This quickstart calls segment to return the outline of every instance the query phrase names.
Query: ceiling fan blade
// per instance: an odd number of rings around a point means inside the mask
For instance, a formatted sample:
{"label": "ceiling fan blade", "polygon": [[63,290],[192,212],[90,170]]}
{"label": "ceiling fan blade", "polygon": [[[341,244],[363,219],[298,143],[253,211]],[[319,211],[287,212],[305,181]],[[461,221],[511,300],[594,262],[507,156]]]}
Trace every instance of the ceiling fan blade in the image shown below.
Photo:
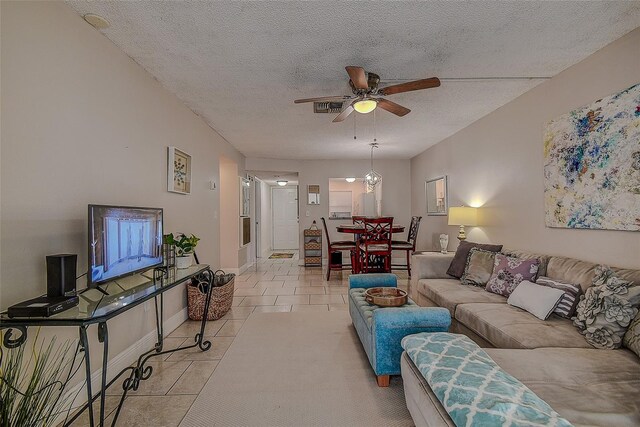
{"label": "ceiling fan blade", "polygon": [[354,86],[358,89],[368,89],[368,80],[365,71],[362,67],[350,66],[345,67],[345,68]]}
{"label": "ceiling fan blade", "polygon": [[354,110],[353,103],[345,107],[339,115],[334,118],[333,122],[341,122],[345,120]]}
{"label": "ceiling fan blade", "polygon": [[302,99],[298,99],[293,102],[296,103],[318,102],[328,102],[335,101],[335,102],[347,100],[351,98],[350,96],[342,95],[340,96],[335,96],[319,97]]}
{"label": "ceiling fan blade", "polygon": [[396,115],[401,117],[411,112],[411,110],[391,101],[384,99],[378,99],[377,103],[379,107],[383,109]]}
{"label": "ceiling fan blade", "polygon": [[436,76],[431,78],[425,79],[408,82],[390,86],[381,89],[380,92],[383,95],[390,95],[399,93],[419,90],[437,87],[441,84],[439,79]]}

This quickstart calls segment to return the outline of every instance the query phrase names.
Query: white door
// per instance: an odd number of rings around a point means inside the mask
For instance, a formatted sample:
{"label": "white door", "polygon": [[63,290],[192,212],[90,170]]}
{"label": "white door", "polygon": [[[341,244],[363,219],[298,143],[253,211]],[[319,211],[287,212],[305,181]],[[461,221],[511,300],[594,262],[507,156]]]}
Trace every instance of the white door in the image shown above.
{"label": "white door", "polygon": [[274,187],[272,190],[273,231],[273,250],[294,249],[298,249],[299,242],[298,233],[298,210],[297,187],[288,187],[280,188]]}

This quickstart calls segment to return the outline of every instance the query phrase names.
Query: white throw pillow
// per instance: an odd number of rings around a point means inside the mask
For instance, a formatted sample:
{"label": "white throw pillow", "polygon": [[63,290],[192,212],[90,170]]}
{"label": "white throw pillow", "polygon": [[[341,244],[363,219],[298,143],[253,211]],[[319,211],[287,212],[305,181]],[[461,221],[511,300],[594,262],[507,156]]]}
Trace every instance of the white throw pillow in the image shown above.
{"label": "white throw pillow", "polygon": [[522,281],[511,294],[507,301],[508,304],[525,310],[542,320],[546,320],[553,311],[565,293],[562,290],[539,285],[528,281]]}

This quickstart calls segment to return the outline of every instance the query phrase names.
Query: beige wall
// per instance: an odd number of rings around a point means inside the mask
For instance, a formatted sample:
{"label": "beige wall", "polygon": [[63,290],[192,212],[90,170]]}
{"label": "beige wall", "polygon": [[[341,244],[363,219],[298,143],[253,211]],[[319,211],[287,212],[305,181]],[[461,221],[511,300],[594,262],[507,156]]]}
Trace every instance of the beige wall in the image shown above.
{"label": "beige wall", "polygon": [[[88,203],[164,207],[165,230],[194,233],[202,238],[197,249],[200,261],[220,266],[219,191],[209,190],[209,180],[219,181],[219,158],[222,154],[244,168],[244,158],[173,95],[167,91],[151,76],[62,2],[1,2],[1,120],[1,236],[0,309],[46,292],[45,255],[65,252],[78,253],[78,274],[87,270],[87,207]],[[118,354],[153,329],[152,312],[139,307],[111,322],[111,355]],[[193,156],[192,194],[187,196],[167,192],[167,149],[168,145],[176,145]],[[183,310],[186,304],[184,287],[168,293],[165,299],[165,314],[167,318]],[[67,329],[64,333],[75,338],[78,332]]]}
{"label": "beige wall", "polygon": [[[300,239],[302,248],[303,230],[309,228],[314,220],[321,226],[320,217],[328,218],[329,209],[328,190],[329,178],[350,177],[363,177],[370,168],[370,160],[287,160],[246,158],[246,170],[297,172],[299,176]],[[410,203],[411,199],[410,182],[410,160],[375,160],[375,169],[383,176],[382,193],[382,214],[394,216],[397,223],[407,225],[410,221]],[[320,205],[307,205],[307,187],[310,183],[320,185]],[[335,225],[344,224],[345,220],[327,220],[332,240],[343,239],[349,239],[352,237],[336,232]],[[382,144],[380,151],[384,149],[384,144]],[[309,216],[305,216],[308,210]],[[323,251],[327,252],[324,246]]]}
{"label": "beige wall", "polygon": [[424,181],[442,175],[449,176],[449,206],[464,204],[482,204],[483,227],[472,228],[468,235],[469,240],[498,242],[516,248],[572,257],[624,267],[640,267],[640,233],[636,232],[546,228],[544,222],[543,175],[543,129],[546,122],[564,113],[640,82],[640,28],[632,32],[457,133],[411,159],[412,213],[424,216],[418,246],[421,250],[438,248],[438,235],[446,231],[450,237],[450,248],[456,245],[457,227],[446,226],[446,217],[426,216]]}
{"label": "beige wall", "polygon": [[240,212],[239,199],[239,186],[238,167],[237,163],[222,156],[220,159],[220,240],[225,243],[221,246],[220,253],[220,262],[221,268],[228,270],[236,270],[239,266],[238,262],[239,238],[239,216]]}

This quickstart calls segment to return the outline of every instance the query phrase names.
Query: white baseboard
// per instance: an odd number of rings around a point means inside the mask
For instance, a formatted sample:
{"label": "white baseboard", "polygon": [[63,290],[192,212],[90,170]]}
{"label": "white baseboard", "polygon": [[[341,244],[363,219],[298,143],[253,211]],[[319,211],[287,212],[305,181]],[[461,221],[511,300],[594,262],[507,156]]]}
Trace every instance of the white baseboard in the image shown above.
{"label": "white baseboard", "polygon": [[[109,360],[107,367],[107,383],[125,368],[132,365],[141,354],[153,348],[157,340],[157,334],[155,329],[139,340],[133,345]],[[183,309],[165,321],[163,325],[163,331],[165,337],[172,332],[188,318],[188,308]],[[87,402],[87,395],[85,382],[83,381],[66,392],[68,396],[77,396],[72,405],[74,409],[79,408]],[[92,392],[95,394],[100,388],[101,383],[102,369],[100,368],[91,375]],[[94,416],[96,407],[94,405]],[[113,387],[119,386],[114,384]],[[98,366],[101,366],[101,361]],[[94,360],[94,367],[96,362]],[[84,371],[82,368],[82,375]]]}
{"label": "white baseboard", "polygon": [[249,262],[248,262],[239,268],[220,268],[226,273],[233,273],[237,275],[239,275],[245,272],[246,271],[256,263],[253,261]]}

